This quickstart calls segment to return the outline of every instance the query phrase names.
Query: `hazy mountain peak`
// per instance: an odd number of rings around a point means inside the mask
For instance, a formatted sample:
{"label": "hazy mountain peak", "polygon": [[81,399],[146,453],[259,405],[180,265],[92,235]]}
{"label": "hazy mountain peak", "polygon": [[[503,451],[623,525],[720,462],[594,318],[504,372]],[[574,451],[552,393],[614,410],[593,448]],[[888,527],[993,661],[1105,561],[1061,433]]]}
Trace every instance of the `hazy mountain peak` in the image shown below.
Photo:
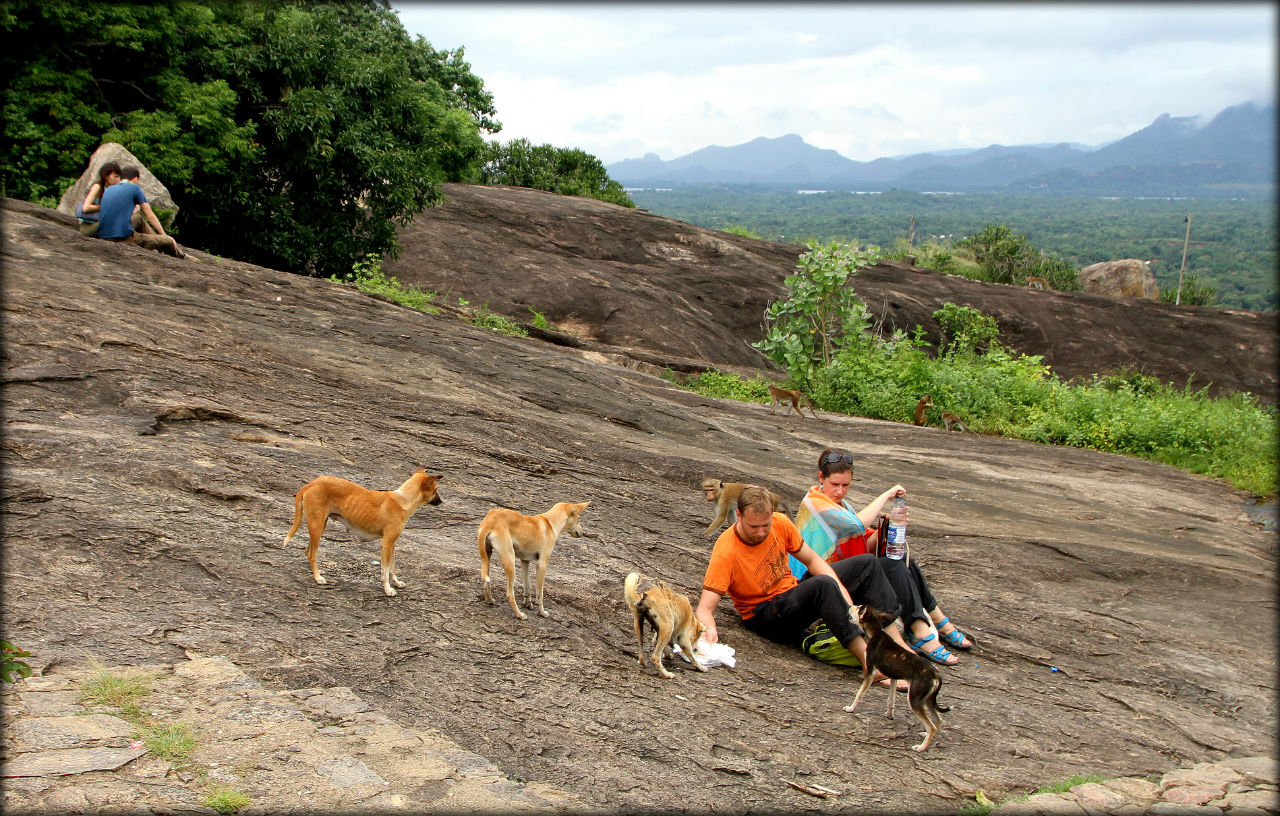
{"label": "hazy mountain peak", "polygon": [[1116,195],[1274,195],[1275,109],[1251,102],[1224,109],[1213,117],[1160,115],[1147,126],[1120,139],[1093,148],[1066,142],[989,146],[880,158],[870,162],[851,161],[834,150],[815,147],[793,132],[775,137],[761,136],[735,146],[709,146],[664,162],[653,153],[607,166],[610,177],[628,186],[718,183],[817,186],[839,189],[888,189],[970,191],[989,189],[1034,189],[1041,192]]}

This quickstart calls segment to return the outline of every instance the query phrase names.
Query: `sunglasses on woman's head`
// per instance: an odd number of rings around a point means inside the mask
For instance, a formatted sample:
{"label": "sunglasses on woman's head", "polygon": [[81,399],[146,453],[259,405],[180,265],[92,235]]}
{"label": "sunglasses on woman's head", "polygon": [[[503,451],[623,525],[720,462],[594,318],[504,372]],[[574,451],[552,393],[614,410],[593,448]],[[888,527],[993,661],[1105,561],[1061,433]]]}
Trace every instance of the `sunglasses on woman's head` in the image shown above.
{"label": "sunglasses on woman's head", "polygon": [[832,452],[823,456],[820,466],[827,466],[837,464],[842,462],[852,467],[853,462],[851,454],[847,453],[836,453]]}

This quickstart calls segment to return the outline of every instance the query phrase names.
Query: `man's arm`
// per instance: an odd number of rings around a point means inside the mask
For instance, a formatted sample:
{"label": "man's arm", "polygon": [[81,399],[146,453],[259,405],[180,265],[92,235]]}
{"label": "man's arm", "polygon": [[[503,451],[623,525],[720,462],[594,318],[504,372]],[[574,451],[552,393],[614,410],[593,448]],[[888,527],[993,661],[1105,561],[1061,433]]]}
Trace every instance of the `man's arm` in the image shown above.
{"label": "man's arm", "polygon": [[714,619],[714,611],[723,596],[720,594],[704,588],[695,612],[695,616],[705,629],[705,638],[707,643],[713,644],[718,642],[718,634]]}
{"label": "man's arm", "polygon": [[144,215],[155,230],[157,235],[166,235],[166,234],[151,206],[149,202],[143,201],[140,206]]}
{"label": "man's arm", "polygon": [[835,582],[846,602],[851,607],[855,606],[846,588],[840,580],[828,562],[822,558],[807,544],[802,544],[801,549],[793,554],[800,562],[806,566],[812,575],[826,575],[831,577]]}

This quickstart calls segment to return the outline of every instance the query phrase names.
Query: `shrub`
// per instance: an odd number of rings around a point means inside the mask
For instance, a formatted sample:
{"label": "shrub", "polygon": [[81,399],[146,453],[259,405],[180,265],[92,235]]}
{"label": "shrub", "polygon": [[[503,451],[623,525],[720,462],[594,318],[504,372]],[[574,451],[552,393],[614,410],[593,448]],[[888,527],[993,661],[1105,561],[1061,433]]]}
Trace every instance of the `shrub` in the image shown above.
{"label": "shrub", "polygon": [[1078,271],[1064,261],[1050,256],[1030,244],[1025,234],[1015,234],[1007,226],[988,224],[980,232],[960,240],[957,244],[971,253],[981,270],[980,279],[998,283],[1025,285],[1028,277],[1044,277],[1048,282],[1050,287],[1057,290],[1079,290]]}
{"label": "shrub", "polygon": [[8,640],[0,640],[0,651],[3,657],[3,665],[0,671],[0,679],[7,683],[15,683],[15,675],[23,678],[30,677],[31,667],[20,658],[30,657],[30,653],[15,646]]}
{"label": "shrub", "polygon": [[1181,305],[1198,305],[1211,306],[1217,304],[1217,291],[1213,286],[1201,282],[1196,274],[1188,274],[1183,278],[1180,296],[1177,286],[1162,290],[1159,298],[1161,302],[1172,304],[1176,302]]}
{"label": "shrub", "polygon": [[758,376],[748,381],[734,374],[710,370],[689,378],[683,384],[671,377],[672,381],[705,396],[756,402],[769,402],[768,390],[769,382]]}
{"label": "shrub", "polygon": [[[944,343],[947,354],[972,354],[989,349],[996,341],[999,334],[998,326],[994,318],[984,314],[978,309],[948,302],[931,314],[937,320],[944,335]],[[948,336],[950,341],[946,342]]]}
{"label": "shrub", "polygon": [[485,307],[481,307],[468,319],[473,325],[491,330],[504,335],[518,337],[527,337],[529,332],[512,319],[500,314],[491,311]]}
{"label": "shrub", "polygon": [[960,268],[960,262],[955,252],[948,247],[942,245],[935,239],[925,244],[909,247],[906,238],[899,238],[894,242],[893,247],[883,256],[889,259],[899,261],[906,261],[908,255],[915,255],[914,265],[930,269],[947,274],[957,274]]}
{"label": "shrub", "polygon": [[404,285],[396,277],[386,275],[381,268],[381,255],[371,254],[354,264],[351,273],[341,278],[337,276],[330,276],[329,281],[352,284],[361,291],[382,296],[397,304],[439,315],[439,310],[431,305],[438,293],[423,290],[413,285]]}
{"label": "shrub", "polygon": [[545,314],[538,311],[530,307],[528,310],[533,316],[533,320],[532,325],[538,329],[547,330],[555,330],[555,326],[547,320]]}

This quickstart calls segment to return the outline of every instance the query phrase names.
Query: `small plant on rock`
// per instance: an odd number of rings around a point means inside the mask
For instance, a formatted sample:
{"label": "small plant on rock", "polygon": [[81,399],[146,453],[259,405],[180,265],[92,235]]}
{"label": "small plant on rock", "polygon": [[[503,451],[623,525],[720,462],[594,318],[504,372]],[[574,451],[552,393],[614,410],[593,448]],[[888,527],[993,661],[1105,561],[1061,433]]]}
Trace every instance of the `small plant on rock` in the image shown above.
{"label": "small plant on rock", "polygon": [[504,335],[518,337],[527,337],[529,332],[513,320],[505,316],[491,311],[485,307],[481,307],[473,314],[469,320],[473,325],[491,330]]}
{"label": "small plant on rock", "polygon": [[218,788],[207,795],[202,801],[202,805],[223,814],[232,814],[252,804],[250,797],[236,790],[228,788]]}
{"label": "small plant on rock", "polygon": [[398,304],[433,314],[439,314],[439,310],[431,304],[437,296],[436,292],[423,290],[413,285],[402,284],[396,277],[387,275],[382,271],[381,256],[372,253],[353,265],[352,272],[341,278],[335,275],[328,278],[334,282],[343,282],[352,284],[361,291],[382,296]]}
{"label": "small plant on rock", "polygon": [[155,755],[171,761],[180,762],[187,760],[196,746],[196,736],[191,726],[184,722],[141,727],[139,737]]}
{"label": "small plant on rock", "polygon": [[136,708],[136,701],[151,692],[150,677],[142,673],[129,671],[113,672],[103,664],[97,661],[92,661],[90,675],[80,683],[80,691],[82,699],[94,703],[126,709]]}
{"label": "small plant on rock", "polygon": [[16,682],[15,675],[22,678],[30,677],[31,667],[20,658],[30,657],[30,653],[14,646],[9,640],[0,640],[0,650],[3,654],[3,661],[2,676],[3,682],[10,683]]}
{"label": "small plant on rock", "polygon": [[544,313],[538,311],[530,307],[528,310],[533,316],[533,320],[532,325],[536,328],[544,330],[555,330],[556,327],[548,321]]}

